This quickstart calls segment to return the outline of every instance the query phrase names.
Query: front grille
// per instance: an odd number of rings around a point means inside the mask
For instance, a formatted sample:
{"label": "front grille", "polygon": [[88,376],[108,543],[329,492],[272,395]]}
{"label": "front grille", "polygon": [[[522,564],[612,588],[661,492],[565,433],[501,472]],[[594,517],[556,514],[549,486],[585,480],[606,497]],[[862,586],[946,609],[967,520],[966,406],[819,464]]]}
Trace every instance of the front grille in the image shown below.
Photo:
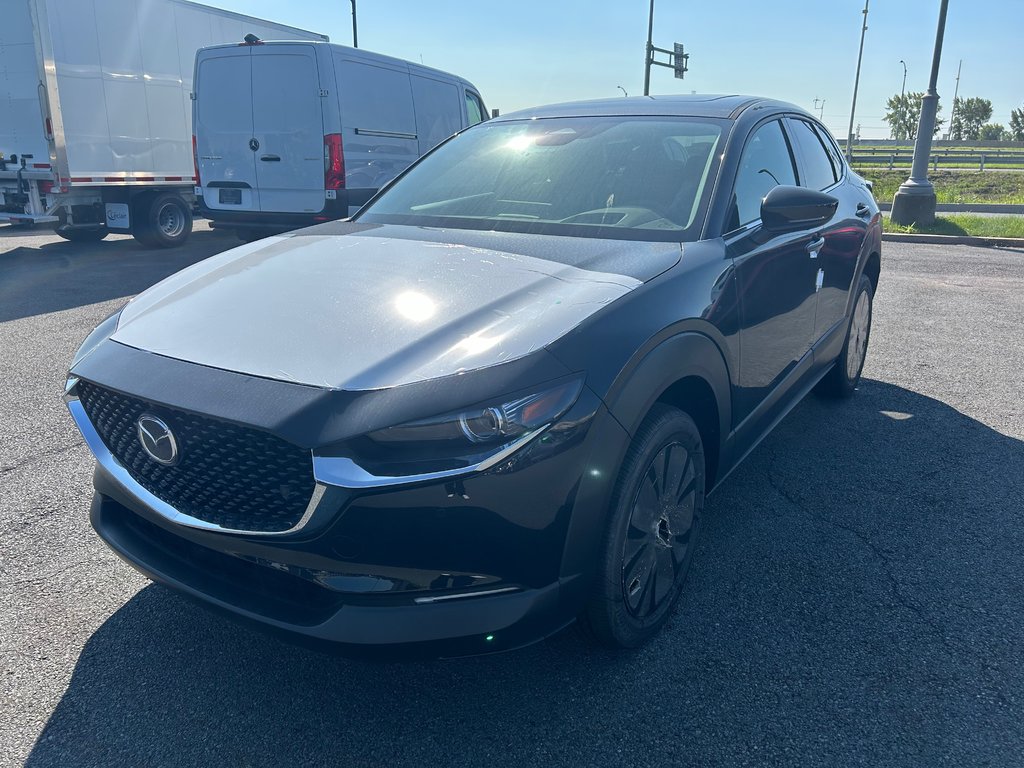
{"label": "front grille", "polygon": [[[110,452],[140,485],[181,513],[226,528],[264,533],[281,532],[296,526],[305,511],[315,486],[310,452],[267,433],[137,399],[81,380],[76,389],[85,412]],[[162,418],[174,434],[179,450],[179,460],[171,467],[155,462],[143,449],[138,439],[137,420],[145,412]]]}

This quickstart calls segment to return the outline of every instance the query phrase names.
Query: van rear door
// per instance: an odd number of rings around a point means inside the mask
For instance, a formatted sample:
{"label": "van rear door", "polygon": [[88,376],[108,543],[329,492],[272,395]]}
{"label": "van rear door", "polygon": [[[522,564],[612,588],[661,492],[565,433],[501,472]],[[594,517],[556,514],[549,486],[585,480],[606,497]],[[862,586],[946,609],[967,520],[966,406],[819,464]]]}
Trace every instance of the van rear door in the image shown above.
{"label": "van rear door", "polygon": [[259,148],[253,151],[261,210],[265,212],[296,213],[318,213],[325,207],[325,146],[321,89],[315,46],[299,44],[270,44],[252,48],[252,107],[254,136]]}
{"label": "van rear door", "polygon": [[236,211],[260,211],[256,169],[256,153],[250,148],[254,136],[253,123],[250,46],[200,50],[196,69],[194,130],[196,141],[196,158],[205,205],[210,209]]}

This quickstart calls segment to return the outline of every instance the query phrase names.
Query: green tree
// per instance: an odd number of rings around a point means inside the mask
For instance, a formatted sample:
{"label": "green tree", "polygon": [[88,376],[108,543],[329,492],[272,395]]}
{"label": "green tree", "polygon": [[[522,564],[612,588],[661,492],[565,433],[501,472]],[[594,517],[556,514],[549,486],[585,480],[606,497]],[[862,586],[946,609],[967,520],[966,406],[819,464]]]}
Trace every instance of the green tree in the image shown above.
{"label": "green tree", "polygon": [[1024,108],[1012,109],[1009,125],[1009,132],[1011,140],[1018,141],[1024,141]]}
{"label": "green tree", "polygon": [[977,97],[963,98],[957,97],[954,104],[952,121],[950,127],[951,138],[955,140],[977,140],[982,126],[992,117],[992,106],[990,100]]}
{"label": "green tree", "polygon": [[[924,92],[910,92],[902,95],[895,95],[889,98],[886,105],[885,121],[889,124],[892,138],[900,140],[915,140],[918,127],[921,109],[921,102]],[[934,132],[937,134],[944,121],[938,119],[938,115],[941,111],[941,104],[937,109],[937,117]]]}
{"label": "green tree", "polygon": [[996,123],[988,123],[980,127],[978,139],[989,141],[1001,141],[1007,139],[1008,132],[1003,125]]}

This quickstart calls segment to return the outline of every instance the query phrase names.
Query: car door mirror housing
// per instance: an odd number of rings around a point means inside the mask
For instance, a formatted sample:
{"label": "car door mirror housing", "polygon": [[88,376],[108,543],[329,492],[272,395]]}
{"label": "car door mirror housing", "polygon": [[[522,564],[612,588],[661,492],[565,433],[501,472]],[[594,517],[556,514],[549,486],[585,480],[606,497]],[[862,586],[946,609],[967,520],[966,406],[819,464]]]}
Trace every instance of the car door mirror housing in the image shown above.
{"label": "car door mirror housing", "polygon": [[781,185],[774,187],[761,202],[761,220],[764,227],[770,231],[787,231],[818,226],[828,222],[834,215],[838,206],[838,199],[823,192],[796,186]]}

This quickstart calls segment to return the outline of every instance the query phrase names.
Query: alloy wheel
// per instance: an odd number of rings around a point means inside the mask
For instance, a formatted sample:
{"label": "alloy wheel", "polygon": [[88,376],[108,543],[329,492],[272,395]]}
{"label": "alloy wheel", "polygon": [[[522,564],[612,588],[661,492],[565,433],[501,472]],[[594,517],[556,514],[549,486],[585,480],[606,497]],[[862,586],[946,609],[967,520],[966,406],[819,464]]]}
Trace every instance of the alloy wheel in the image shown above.
{"label": "alloy wheel", "polygon": [[626,607],[635,617],[642,618],[655,614],[672,595],[684,568],[692,544],[695,525],[697,478],[692,456],[682,444],[673,442],[663,447],[654,458],[644,474],[632,508],[622,556],[622,589]]}

